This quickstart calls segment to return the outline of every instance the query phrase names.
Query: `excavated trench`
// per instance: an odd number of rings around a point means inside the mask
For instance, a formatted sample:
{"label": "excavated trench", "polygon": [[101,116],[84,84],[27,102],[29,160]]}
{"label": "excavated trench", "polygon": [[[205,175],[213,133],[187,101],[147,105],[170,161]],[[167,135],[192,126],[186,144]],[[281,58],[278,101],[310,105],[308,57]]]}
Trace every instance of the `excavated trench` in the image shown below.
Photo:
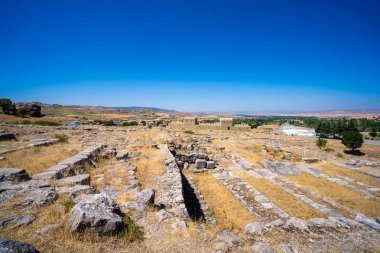
{"label": "excavated trench", "polygon": [[194,194],[194,190],[181,170],[181,173],[183,193],[183,194],[185,205],[191,219],[197,221],[204,220],[204,214],[201,208],[201,205],[195,193]]}
{"label": "excavated trench", "polygon": [[[171,153],[176,159],[177,164],[180,170],[182,187],[182,192],[185,204],[185,206],[189,215],[192,220],[197,221],[204,221],[205,217],[200,202],[195,193],[193,188],[182,171],[184,162],[182,161],[185,155],[177,153],[176,150],[172,149],[174,150],[170,150]],[[186,161],[190,163],[192,162],[190,161]]]}

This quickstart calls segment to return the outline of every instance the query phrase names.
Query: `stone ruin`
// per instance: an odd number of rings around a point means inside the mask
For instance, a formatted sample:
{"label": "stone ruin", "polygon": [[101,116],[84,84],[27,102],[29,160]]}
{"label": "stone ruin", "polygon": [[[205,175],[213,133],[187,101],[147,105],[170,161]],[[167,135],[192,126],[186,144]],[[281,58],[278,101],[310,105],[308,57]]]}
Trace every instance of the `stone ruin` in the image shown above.
{"label": "stone ruin", "polygon": [[251,127],[247,124],[238,124],[234,125],[233,123],[233,119],[231,118],[220,118],[218,123],[203,123],[199,121],[197,117],[186,117],[181,121],[174,121],[169,124],[170,127],[174,128],[178,128],[187,130],[198,129],[223,130],[244,131],[250,131]]}

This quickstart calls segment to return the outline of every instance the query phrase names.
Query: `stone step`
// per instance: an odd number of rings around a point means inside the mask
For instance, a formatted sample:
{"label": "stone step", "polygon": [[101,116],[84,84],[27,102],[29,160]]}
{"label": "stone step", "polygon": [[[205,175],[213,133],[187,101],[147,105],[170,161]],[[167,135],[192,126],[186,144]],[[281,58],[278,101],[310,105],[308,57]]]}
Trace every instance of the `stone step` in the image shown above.
{"label": "stone step", "polygon": [[90,175],[88,174],[81,174],[79,175],[74,176],[70,177],[67,177],[56,181],[55,184],[58,186],[65,186],[84,185],[89,185],[90,183]]}

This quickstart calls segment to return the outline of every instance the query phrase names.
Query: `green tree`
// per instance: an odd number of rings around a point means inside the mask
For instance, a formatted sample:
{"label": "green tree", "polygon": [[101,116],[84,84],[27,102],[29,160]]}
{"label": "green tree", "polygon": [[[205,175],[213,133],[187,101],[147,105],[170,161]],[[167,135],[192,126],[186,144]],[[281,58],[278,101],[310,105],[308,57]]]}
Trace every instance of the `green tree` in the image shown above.
{"label": "green tree", "polygon": [[29,111],[28,108],[24,107],[22,107],[17,110],[17,115],[23,118],[27,115]]}
{"label": "green tree", "polygon": [[374,138],[378,135],[376,131],[373,129],[372,130],[369,134],[372,138]]}
{"label": "green tree", "polygon": [[361,147],[363,143],[363,136],[360,132],[356,130],[351,130],[353,131],[348,131],[343,133],[342,137],[342,141],[341,141],[345,146],[353,151]]}
{"label": "green tree", "polygon": [[16,112],[16,110],[15,106],[10,99],[6,98],[1,98],[0,101],[0,106],[2,109],[4,114],[10,115],[14,115]]}
{"label": "green tree", "polygon": [[316,146],[320,149],[325,148],[327,144],[327,140],[320,138],[319,137],[316,141]]}

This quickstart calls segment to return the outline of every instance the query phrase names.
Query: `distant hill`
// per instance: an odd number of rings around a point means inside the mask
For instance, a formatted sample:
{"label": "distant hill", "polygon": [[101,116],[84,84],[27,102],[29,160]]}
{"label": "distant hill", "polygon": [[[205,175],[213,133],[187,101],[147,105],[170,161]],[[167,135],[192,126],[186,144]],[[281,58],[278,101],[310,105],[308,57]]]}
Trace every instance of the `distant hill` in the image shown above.
{"label": "distant hill", "polygon": [[163,112],[177,112],[174,110],[165,109],[153,107],[146,107],[132,106],[128,106],[126,107],[107,107],[110,108],[120,110],[138,111],[146,111]]}
{"label": "distant hill", "polygon": [[332,110],[316,111],[312,111],[306,112],[308,111],[300,112],[256,112],[248,113],[246,112],[242,113],[238,113],[241,114],[256,116],[258,115],[277,116],[294,116],[317,117],[379,117],[380,115],[380,110],[378,109],[357,109],[355,110]]}

